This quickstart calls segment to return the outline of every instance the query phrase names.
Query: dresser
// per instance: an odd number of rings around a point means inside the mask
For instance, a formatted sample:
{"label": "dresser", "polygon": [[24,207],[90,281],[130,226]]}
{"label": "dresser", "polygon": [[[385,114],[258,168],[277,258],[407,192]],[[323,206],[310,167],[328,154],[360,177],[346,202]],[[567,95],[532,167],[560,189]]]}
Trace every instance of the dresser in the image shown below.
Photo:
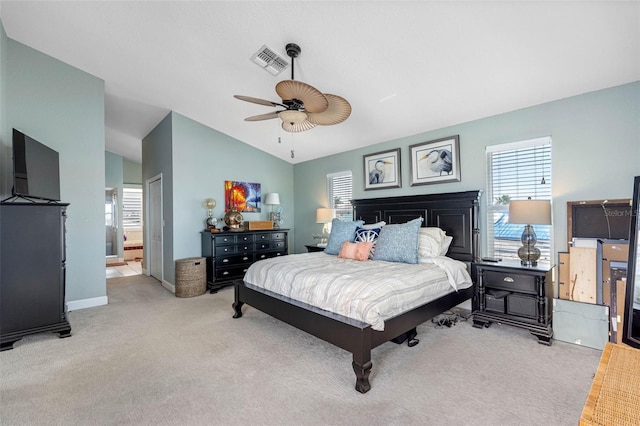
{"label": "dresser", "polygon": [[30,334],[45,332],[58,333],[61,338],[71,336],[71,328],[66,315],[65,300],[65,274],[66,270],[65,237],[66,203],[24,203],[16,202],[0,204],[0,233],[2,237],[2,251],[0,273],[0,350],[12,349],[15,342]]}
{"label": "dresser", "polygon": [[226,286],[232,285],[234,281],[241,280],[250,265],[259,260],[288,254],[288,229],[250,231],[238,232],[221,232],[213,233],[206,231],[201,232],[202,250],[202,255],[206,260],[206,273],[207,287],[211,294]]}
{"label": "dresser", "polygon": [[488,327],[494,322],[526,329],[538,338],[538,342],[549,346],[553,335],[552,324],[552,306],[553,288],[552,275],[553,265],[543,264],[536,266],[521,266],[519,261],[504,260],[500,262],[478,262],[472,264],[472,274],[476,282],[477,296],[477,302],[473,312],[473,326],[477,328]]}

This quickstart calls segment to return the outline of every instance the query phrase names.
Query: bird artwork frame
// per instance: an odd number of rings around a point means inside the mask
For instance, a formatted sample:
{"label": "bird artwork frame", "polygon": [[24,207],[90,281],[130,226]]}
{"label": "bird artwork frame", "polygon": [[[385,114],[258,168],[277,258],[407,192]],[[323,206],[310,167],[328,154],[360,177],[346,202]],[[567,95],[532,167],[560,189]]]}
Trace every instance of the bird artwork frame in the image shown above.
{"label": "bird artwork frame", "polygon": [[365,155],[363,156],[364,168],[364,174],[365,190],[399,188],[401,187],[401,165],[400,148]]}
{"label": "bird artwork frame", "polygon": [[409,146],[411,162],[411,186],[461,181],[459,139],[459,135],[446,137]]}

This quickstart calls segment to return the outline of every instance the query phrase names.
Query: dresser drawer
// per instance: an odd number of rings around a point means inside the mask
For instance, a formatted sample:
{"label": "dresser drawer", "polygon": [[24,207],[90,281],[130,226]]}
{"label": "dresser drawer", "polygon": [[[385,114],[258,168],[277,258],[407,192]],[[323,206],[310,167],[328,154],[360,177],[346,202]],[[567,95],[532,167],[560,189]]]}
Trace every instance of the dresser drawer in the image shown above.
{"label": "dresser drawer", "polygon": [[287,254],[283,251],[269,251],[271,252],[257,253],[255,259],[256,261],[265,259],[270,258],[282,256],[286,255]]}
{"label": "dresser drawer", "polygon": [[254,241],[254,235],[252,234],[240,234],[236,236],[236,242],[240,244],[245,243],[249,243]]}
{"label": "dresser drawer", "polygon": [[245,253],[243,254],[239,254],[226,256],[226,255],[217,256],[215,259],[215,263],[216,267],[222,267],[240,265],[246,263],[251,263],[254,261],[254,257],[253,253]]}
{"label": "dresser drawer", "polygon": [[216,247],[224,245],[231,245],[236,243],[236,236],[234,235],[224,235],[226,236],[221,236],[215,237],[215,245]]}
{"label": "dresser drawer", "polygon": [[271,234],[271,239],[274,240],[283,240],[285,239],[287,234],[284,232],[276,232]]}
{"label": "dresser drawer", "polygon": [[236,253],[250,253],[254,251],[254,245],[251,241],[251,243],[242,243],[236,244]]}
{"label": "dresser drawer", "polygon": [[537,294],[536,285],[536,277],[532,275],[528,275],[510,271],[500,271],[484,270],[483,279],[484,287],[526,293]]}
{"label": "dresser drawer", "polygon": [[215,275],[215,279],[219,281],[231,279],[235,279],[244,277],[244,275],[249,267],[249,265],[245,265],[243,266],[235,266],[227,268],[216,268]]}

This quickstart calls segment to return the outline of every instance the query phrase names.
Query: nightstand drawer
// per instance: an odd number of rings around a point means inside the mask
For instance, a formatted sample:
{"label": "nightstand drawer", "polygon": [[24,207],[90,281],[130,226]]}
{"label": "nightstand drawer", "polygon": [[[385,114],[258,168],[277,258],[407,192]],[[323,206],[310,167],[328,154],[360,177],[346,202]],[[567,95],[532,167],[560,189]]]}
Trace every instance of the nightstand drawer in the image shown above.
{"label": "nightstand drawer", "polygon": [[483,277],[483,283],[485,287],[533,294],[537,294],[536,285],[536,277],[532,275],[527,275],[509,271],[500,271],[484,270]]}

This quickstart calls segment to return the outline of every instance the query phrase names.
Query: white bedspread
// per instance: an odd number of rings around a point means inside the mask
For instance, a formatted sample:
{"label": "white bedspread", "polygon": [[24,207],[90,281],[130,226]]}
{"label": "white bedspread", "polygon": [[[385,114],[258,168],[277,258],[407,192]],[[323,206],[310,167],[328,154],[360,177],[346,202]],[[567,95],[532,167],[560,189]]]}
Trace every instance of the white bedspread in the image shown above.
{"label": "white bedspread", "polygon": [[437,298],[447,293],[472,286],[472,283],[464,263],[448,258],[434,258],[433,263],[410,264],[380,261],[367,261],[363,262],[340,258],[320,252],[315,252],[278,257],[259,261],[251,265],[244,277],[243,281],[325,310],[368,323],[375,330],[384,331],[384,321]]}

